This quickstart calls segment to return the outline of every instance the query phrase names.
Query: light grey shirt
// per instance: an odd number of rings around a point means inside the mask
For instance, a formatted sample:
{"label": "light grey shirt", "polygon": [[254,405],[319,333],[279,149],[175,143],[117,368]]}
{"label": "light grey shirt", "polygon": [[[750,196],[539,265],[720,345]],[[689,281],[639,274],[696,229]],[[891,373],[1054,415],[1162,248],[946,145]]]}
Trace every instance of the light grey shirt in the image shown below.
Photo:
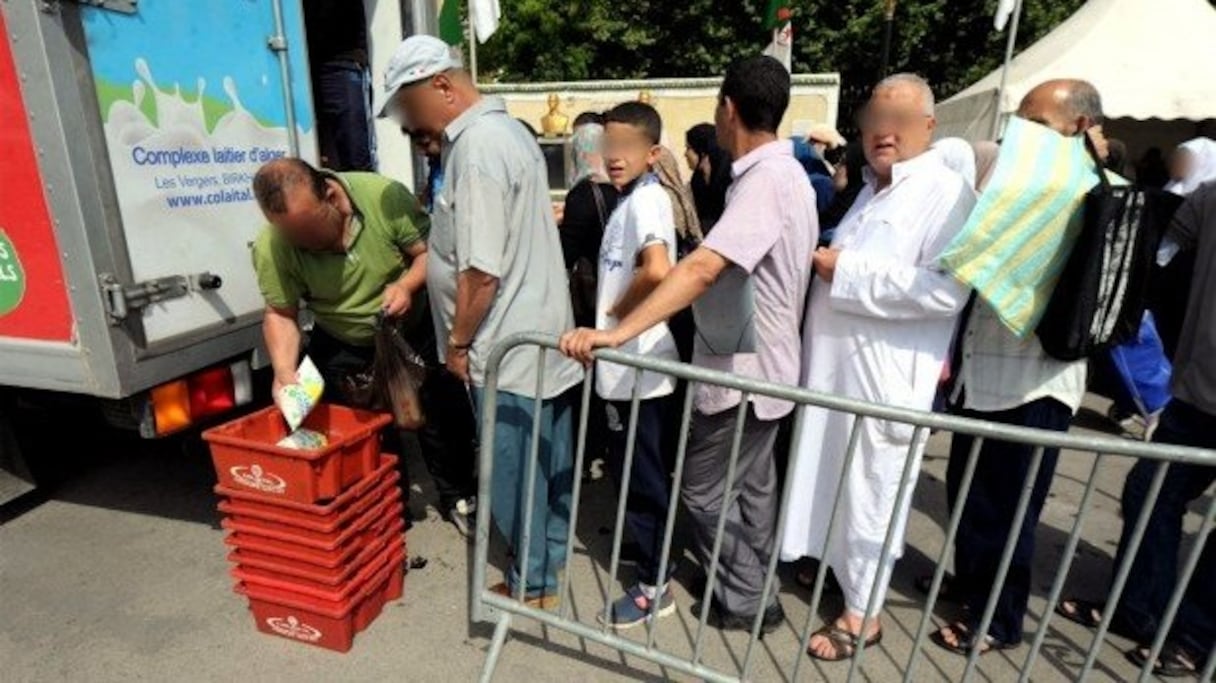
{"label": "light grey shirt", "polygon": [[1216,180],[1202,185],[1178,208],[1167,236],[1184,250],[1196,248],[1196,258],[1186,314],[1182,327],[1174,360],[1172,388],[1174,396],[1210,415],[1216,415]]}
{"label": "light grey shirt", "polygon": [[[443,152],[444,186],[435,198],[432,227],[429,237],[427,284],[440,347],[446,344],[454,320],[458,274],[472,268],[499,279],[495,298],[473,340],[470,352],[470,374],[474,386],[486,386],[486,364],[496,343],[517,332],[539,332],[557,336],[574,325],[559,236],[550,202],[546,165],[538,144],[520,123],[509,116],[501,98],[486,97],[446,127]],[[501,390],[528,397],[536,397],[538,349],[524,345],[509,353],[501,364],[498,386]],[[552,398],[581,381],[582,367],[552,350],[545,352],[542,398]]]}

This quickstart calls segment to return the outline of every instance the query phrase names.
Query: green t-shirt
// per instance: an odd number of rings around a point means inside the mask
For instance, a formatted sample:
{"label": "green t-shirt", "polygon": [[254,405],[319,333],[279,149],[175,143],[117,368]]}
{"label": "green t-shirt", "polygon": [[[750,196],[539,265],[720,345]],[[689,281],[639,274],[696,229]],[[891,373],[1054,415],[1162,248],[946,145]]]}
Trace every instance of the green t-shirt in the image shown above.
{"label": "green t-shirt", "polygon": [[[405,250],[413,244],[426,240],[429,232],[429,219],[412,193],[400,183],[373,173],[331,173],[346,189],[356,213],[346,253],[314,252],[296,248],[285,241],[272,226],[265,226],[252,245],[252,259],[261,292],[268,306],[279,308],[296,308],[304,301],[313,314],[317,325],[341,341],[358,346],[368,346],[373,342],[375,317],[381,308],[384,288],[401,277],[409,265]],[[405,324],[412,325],[425,309],[425,292],[420,290]]]}

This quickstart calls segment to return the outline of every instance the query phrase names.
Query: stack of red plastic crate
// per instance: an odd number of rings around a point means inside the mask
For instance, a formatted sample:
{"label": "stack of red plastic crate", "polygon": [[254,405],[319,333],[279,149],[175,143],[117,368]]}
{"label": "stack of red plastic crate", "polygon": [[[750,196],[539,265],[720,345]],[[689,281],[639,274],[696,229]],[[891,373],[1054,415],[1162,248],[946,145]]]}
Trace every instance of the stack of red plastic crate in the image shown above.
{"label": "stack of red plastic crate", "polygon": [[259,631],[342,652],[349,651],[356,633],[368,627],[388,602],[401,598],[406,555],[402,502],[395,456],[381,454],[379,434],[390,417],[323,403],[309,415],[302,426],[327,436],[326,447],[309,451],[287,449],[274,445],[287,434],[287,427],[277,408],[271,407],[204,433],[219,479],[220,506],[238,592],[247,597]]}

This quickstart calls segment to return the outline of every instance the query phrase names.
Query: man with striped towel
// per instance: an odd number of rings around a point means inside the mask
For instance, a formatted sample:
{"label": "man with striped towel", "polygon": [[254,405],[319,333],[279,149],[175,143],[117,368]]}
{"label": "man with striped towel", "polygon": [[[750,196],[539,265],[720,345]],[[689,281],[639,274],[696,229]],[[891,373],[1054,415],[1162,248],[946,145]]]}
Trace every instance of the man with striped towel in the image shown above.
{"label": "man with striped towel", "polygon": [[[988,632],[982,639],[975,632],[996,578],[998,564],[1011,526],[1024,481],[1031,467],[1034,449],[1028,445],[986,440],[978,458],[973,483],[966,501],[958,501],[960,483],[972,445],[972,438],[954,435],[947,475],[947,490],[949,507],[966,504],[955,542],[955,577],[944,584],[942,597],[960,602],[969,609],[967,618],[943,627],[932,638],[940,646],[965,655],[978,646],[983,651],[1020,645],[1029,594],[1035,530],[1055,469],[1059,450],[1046,448],[1034,485],[1030,506],[1020,529],[1014,555]],[[1066,432],[1086,390],[1086,360],[1066,362],[1049,357],[1033,332],[1018,337],[985,300],[977,299],[966,319],[959,342],[961,358],[951,399],[956,410],[966,417],[1027,427]],[[1105,147],[1100,139],[1101,99],[1093,84],[1077,80],[1053,80],[1033,88],[1021,102],[1016,116],[1047,127],[1065,136],[1093,135],[1100,153]],[[1087,154],[1072,163],[1086,166],[1077,172],[1094,167]],[[1003,144],[1016,144],[1008,135]],[[921,578],[922,590],[929,583]]]}

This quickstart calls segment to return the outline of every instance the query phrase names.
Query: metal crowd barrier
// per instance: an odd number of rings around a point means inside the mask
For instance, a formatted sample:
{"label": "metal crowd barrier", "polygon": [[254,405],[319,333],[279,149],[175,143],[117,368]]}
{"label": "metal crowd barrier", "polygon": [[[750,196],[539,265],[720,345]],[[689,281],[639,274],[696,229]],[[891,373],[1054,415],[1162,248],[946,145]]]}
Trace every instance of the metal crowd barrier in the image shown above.
{"label": "metal crowd barrier", "polygon": [[[696,383],[741,390],[745,397],[738,411],[726,482],[734,480],[749,395],[766,396],[869,418],[904,423],[915,427],[914,446],[930,429],[974,436],[957,499],[964,502],[969,495],[980,449],[987,438],[1035,446],[1009,534],[977,633],[987,633],[1014,553],[1018,529],[1022,526],[1045,448],[1094,453],[1094,461],[1038,627],[1020,670],[1019,683],[1029,681],[1073,561],[1098,480],[1098,469],[1109,456],[1145,458],[1160,462],[1130,539],[1126,558],[1116,569],[1107,604],[1118,603],[1170,462],[1216,466],[1216,451],[1112,438],[1076,435],[1020,427],[869,403],[612,350],[600,350],[596,358],[631,367],[639,376],[643,369],[666,374],[689,382],[683,408],[672,494],[666,520],[659,576],[667,574]],[[720,682],[749,680],[764,613],[756,614],[742,663],[734,672],[709,667],[703,660],[708,608],[701,609],[692,657],[678,655],[655,646],[660,620],[651,618],[644,643],[570,617],[570,573],[561,577],[558,612],[527,607],[518,595],[507,597],[488,591],[487,576],[491,530],[491,496],[498,369],[506,353],[523,346],[535,346],[543,368],[545,354],[558,352],[555,337],[540,334],[518,334],[501,341],[489,358],[481,420],[480,484],[471,597],[471,620],[496,624],[481,678],[491,680],[514,618],[524,618],[702,680]],[[903,669],[903,682],[916,681],[917,666],[930,626],[964,505],[958,504],[951,514],[911,653]],[[1152,678],[1151,665],[1159,656],[1203,547],[1216,522],[1216,497],[1207,508],[1195,546],[1186,559],[1146,665],[1139,674],[1140,683]],[[627,430],[628,447],[616,510],[605,609],[617,590],[628,485],[632,466],[639,396],[634,392]],[[566,553],[567,563],[573,556],[588,428],[588,407],[592,389],[590,374],[582,386]],[[823,594],[828,563],[819,562],[808,616],[785,680],[798,681]],[[542,412],[537,399],[531,452],[526,465],[522,549],[527,553]],[[1084,681],[1093,671],[1113,618],[1113,610],[1105,610],[1077,678]],[[702,605],[712,596],[728,506],[724,505],[718,522]],[[775,544],[767,567],[764,595],[772,595],[779,553]],[[866,648],[860,642],[851,660],[845,680],[851,683],[859,674]],[[908,457],[894,510],[902,509],[915,459]],[[855,454],[861,419],[857,419],[850,436],[843,468],[846,473]],[[783,528],[792,482],[785,478],[776,528]],[[961,680],[976,676],[980,649],[972,649]],[[880,565],[890,556],[894,542],[892,524],[882,547]],[[1198,678],[1211,681],[1216,664],[1215,652]],[[543,376],[538,372],[536,394],[542,394]],[[875,589],[866,613],[874,613]],[[835,517],[840,501],[839,491],[831,514]],[[800,416],[794,422],[795,439],[800,427]],[[824,547],[831,543],[830,529]]]}

